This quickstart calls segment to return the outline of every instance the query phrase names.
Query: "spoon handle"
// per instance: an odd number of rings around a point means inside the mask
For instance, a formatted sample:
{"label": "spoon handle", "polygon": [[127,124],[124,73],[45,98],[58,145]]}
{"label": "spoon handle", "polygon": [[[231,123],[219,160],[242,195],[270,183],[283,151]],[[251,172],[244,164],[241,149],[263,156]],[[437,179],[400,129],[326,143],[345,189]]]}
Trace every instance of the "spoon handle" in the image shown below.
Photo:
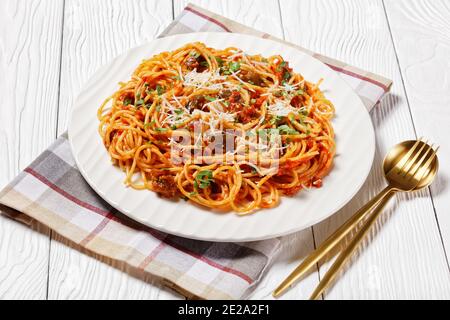
{"label": "spoon handle", "polygon": [[392,187],[388,186],[363,206],[338,229],[321,244],[318,248],[305,258],[301,264],[277,287],[273,293],[274,298],[281,295],[285,290],[301,277],[313,266],[334,248],[338,245],[340,241],[346,237],[367,215],[376,205],[393,191]]}
{"label": "spoon handle", "polygon": [[351,256],[369,230],[373,225],[387,203],[390,199],[396,192],[389,192],[377,205],[374,211],[368,218],[361,228],[357,233],[352,239],[348,246],[340,253],[333,264],[327,272],[314,291],[310,298],[311,299],[317,299],[336,277],[339,271],[344,264]]}

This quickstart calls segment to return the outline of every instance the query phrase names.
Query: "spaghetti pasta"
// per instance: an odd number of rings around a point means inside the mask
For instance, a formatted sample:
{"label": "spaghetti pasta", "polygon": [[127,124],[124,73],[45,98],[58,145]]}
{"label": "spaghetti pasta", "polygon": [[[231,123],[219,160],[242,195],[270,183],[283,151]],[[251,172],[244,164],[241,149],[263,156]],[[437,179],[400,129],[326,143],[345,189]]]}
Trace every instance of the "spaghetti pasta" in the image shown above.
{"label": "spaghetti pasta", "polygon": [[294,72],[280,55],[265,58],[260,55],[250,55],[237,48],[215,49],[197,42],[187,44],[176,50],[155,55],[138,66],[128,82],[119,83],[120,88],[103,102],[98,110],[99,132],[114,164],[125,172],[125,184],[138,190],[147,189],[169,198],[184,198],[202,206],[224,211],[232,210],[240,214],[252,213],[261,208],[275,207],[280,202],[280,195],[294,195],[303,188],[319,187],[332,166],[335,149],[334,135],[331,121],[334,115],[334,107],[319,88],[320,83],[307,82],[299,73]]}

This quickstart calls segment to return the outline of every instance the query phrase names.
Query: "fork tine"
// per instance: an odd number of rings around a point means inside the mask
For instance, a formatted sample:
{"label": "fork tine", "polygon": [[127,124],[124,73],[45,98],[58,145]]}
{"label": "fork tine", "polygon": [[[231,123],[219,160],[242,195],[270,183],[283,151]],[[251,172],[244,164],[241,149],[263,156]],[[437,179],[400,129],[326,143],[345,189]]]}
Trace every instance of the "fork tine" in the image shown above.
{"label": "fork tine", "polygon": [[425,177],[428,170],[431,166],[432,161],[435,159],[438,150],[441,147],[437,146],[436,149],[435,148],[425,164],[422,166],[420,168],[414,175],[414,176],[418,182],[419,181],[423,179]]}
{"label": "fork tine", "polygon": [[411,149],[396,163],[388,173],[389,176],[389,174],[394,172],[394,169],[401,170],[405,165],[413,153],[417,148],[422,139],[422,137],[418,140],[417,140]]}
{"label": "fork tine", "polygon": [[400,172],[400,170],[403,171],[403,176],[406,176],[410,171],[413,164],[416,163],[417,160],[420,155],[424,149],[425,147],[429,148],[428,141],[424,141],[420,149],[415,153],[413,157],[409,159],[403,169],[403,170],[399,169],[399,174]]}
{"label": "fork tine", "polygon": [[[422,164],[426,159],[430,151],[434,151],[434,145],[429,146],[431,145],[426,144],[427,148],[424,152],[420,160],[416,161],[418,159],[416,158],[413,160],[415,165],[409,164],[409,170],[405,172],[405,176],[409,175],[412,179],[421,166]],[[417,153],[420,155],[421,151],[424,148],[420,148],[422,149]]]}

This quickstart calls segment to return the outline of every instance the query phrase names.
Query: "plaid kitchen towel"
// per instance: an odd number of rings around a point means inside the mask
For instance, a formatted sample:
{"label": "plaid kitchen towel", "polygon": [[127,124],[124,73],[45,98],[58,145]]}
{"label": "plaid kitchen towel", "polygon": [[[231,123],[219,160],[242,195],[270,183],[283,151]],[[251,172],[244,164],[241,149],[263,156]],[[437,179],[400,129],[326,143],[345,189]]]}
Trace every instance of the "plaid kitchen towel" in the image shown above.
{"label": "plaid kitchen towel", "polygon": [[[120,264],[135,275],[146,278],[150,275],[159,277],[168,285],[188,297],[197,297],[207,299],[235,299],[245,297],[261,277],[280,247],[280,239],[275,239],[246,243],[217,243],[186,239],[165,234],[133,222],[115,210],[99,197],[87,184],[77,169],[67,139],[67,135],[63,135],[5,188],[0,193],[0,212],[27,224],[40,223],[45,225],[80,248],[97,255],[114,264]],[[271,39],[280,40],[190,4],[184,10],[160,36],[164,36],[178,33],[200,31],[216,31],[245,33]],[[390,88],[391,81],[381,77],[295,46],[295,47],[316,57],[341,74],[361,97],[369,110],[372,108]]]}

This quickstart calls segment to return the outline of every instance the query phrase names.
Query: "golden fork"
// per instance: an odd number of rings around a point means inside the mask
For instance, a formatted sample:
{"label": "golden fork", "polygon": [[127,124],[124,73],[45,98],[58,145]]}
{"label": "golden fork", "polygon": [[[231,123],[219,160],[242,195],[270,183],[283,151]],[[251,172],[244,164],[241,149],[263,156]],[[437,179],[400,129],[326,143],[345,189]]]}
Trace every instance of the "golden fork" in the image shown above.
{"label": "golden fork", "polygon": [[383,168],[388,185],[376,196],[360,209],[314,251],[285,279],[273,293],[274,297],[279,296],[308,270],[341,242],[352,230],[356,229],[361,222],[364,221],[363,225],[347,247],[342,251],[315,290],[310,299],[317,299],[322,293],[332,282],[340,269],[358,246],[389,200],[397,191],[408,192],[421,189],[431,184],[438,170],[438,161],[436,154],[439,147],[435,149],[427,143],[420,140],[415,141],[405,141],[393,147],[384,159]]}

